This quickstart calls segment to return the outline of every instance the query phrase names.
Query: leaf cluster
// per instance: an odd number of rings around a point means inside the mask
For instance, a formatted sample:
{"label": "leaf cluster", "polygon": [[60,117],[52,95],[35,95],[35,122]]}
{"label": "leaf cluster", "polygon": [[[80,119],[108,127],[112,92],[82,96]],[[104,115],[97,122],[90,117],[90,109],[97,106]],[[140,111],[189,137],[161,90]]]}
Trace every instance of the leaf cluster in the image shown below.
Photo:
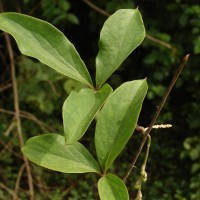
{"label": "leaf cluster", "polygon": [[[127,57],[142,41],[145,35],[145,31],[140,13],[137,9],[121,9],[112,15],[105,23],[100,34],[99,47],[99,51],[96,58],[96,86],[94,87],[91,77],[84,63],[72,43],[57,29],[47,22],[31,17],[25,15],[14,13],[4,13],[0,14],[0,28],[4,31],[10,33],[15,39],[22,54],[35,58],[64,75],[81,82],[90,88],[82,88],[79,92],[71,92],[69,96],[63,104],[63,112],[64,136],[54,133],[37,136],[30,138],[22,149],[22,151],[27,158],[33,162],[46,168],[65,173],[76,173],[95,172],[102,176],[98,182],[98,186],[99,194],[101,199],[129,199],[127,190],[122,180],[116,176],[106,173],[124,147],[135,129],[141,109],[143,100],[147,91],[147,84],[145,79],[132,81],[124,83],[114,91],[108,84],[103,84]],[[95,160],[90,152],[78,141],[83,135],[98,112],[99,111],[95,133],[95,145],[98,161]]]}

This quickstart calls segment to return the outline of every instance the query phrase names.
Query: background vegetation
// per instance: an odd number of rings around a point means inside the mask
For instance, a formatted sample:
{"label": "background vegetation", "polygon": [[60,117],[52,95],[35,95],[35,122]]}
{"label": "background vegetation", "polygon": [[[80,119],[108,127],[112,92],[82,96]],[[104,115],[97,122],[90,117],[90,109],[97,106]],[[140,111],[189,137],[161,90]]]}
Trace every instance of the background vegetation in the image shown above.
{"label": "background vegetation", "polygon": [[[20,0],[16,1],[10,0],[0,0],[1,11],[14,11],[34,16],[51,22],[64,33],[75,46],[93,75],[94,73],[94,59],[97,53],[99,32],[106,18],[107,13],[112,13],[121,8],[139,8],[142,13],[148,36],[139,48],[134,51],[123,64],[119,70],[109,79],[109,83],[115,88],[125,81],[147,77],[149,89],[138,123],[144,127],[148,125],[171,79],[182,59],[187,53],[191,54],[190,59],[168,100],[161,114],[157,123],[171,123],[173,128],[165,130],[157,130],[152,132],[152,142],[149,159],[147,164],[148,180],[143,186],[143,198],[154,200],[195,200],[200,199],[200,97],[200,70],[199,66],[200,58],[200,5],[197,0],[189,1],[184,0],[164,1],[142,0],[138,1],[130,0],[93,0],[92,3],[107,12],[101,13],[88,5],[86,0]],[[62,120],[61,111],[62,103],[72,89],[79,90],[82,86],[76,82],[65,78],[37,61],[23,56],[19,52],[16,44],[12,38],[12,49],[14,53],[16,75],[18,86],[20,113],[24,142],[29,137],[48,132],[62,131]],[[4,34],[0,32],[0,199],[4,200],[13,199],[28,199],[29,188],[27,181],[27,175],[20,150],[15,113],[13,87],[8,49]],[[92,174],[83,174],[79,175],[63,174],[41,168],[31,163],[31,169],[36,200],[61,200],[65,199],[74,200],[84,199],[88,200],[98,199],[96,184],[97,176]],[[114,172],[122,177],[126,172],[142,137],[136,132],[113,166]],[[127,185],[132,199],[135,195],[134,186],[139,170],[143,155],[135,166],[137,167],[127,181]],[[93,140],[94,124],[92,124],[89,131],[82,142],[89,146],[95,155]]]}

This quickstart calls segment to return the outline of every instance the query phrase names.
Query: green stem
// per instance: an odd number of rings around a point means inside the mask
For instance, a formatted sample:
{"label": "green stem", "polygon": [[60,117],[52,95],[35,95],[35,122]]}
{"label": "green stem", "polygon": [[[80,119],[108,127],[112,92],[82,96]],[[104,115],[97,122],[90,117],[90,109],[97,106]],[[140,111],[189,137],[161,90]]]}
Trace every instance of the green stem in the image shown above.
{"label": "green stem", "polygon": [[147,147],[145,156],[143,164],[141,168],[141,175],[145,172],[146,174],[146,166],[149,155],[149,153],[151,142],[151,137],[152,136],[148,135],[147,142]]}
{"label": "green stem", "polygon": [[137,195],[135,199],[136,200],[142,200],[142,184],[144,181],[145,183],[147,179],[146,166],[149,155],[149,153],[151,142],[151,137],[152,136],[148,135],[147,142],[147,147],[145,155],[144,161],[141,167],[140,176],[138,180],[136,181],[135,188],[137,191]]}

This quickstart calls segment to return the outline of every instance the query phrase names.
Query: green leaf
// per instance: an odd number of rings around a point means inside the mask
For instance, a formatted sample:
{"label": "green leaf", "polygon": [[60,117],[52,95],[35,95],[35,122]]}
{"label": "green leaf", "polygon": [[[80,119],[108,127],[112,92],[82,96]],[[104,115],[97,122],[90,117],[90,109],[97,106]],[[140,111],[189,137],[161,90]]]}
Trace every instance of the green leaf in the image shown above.
{"label": "green leaf", "polygon": [[116,12],[110,17],[108,19],[105,23],[101,31],[99,43],[99,50],[98,54],[96,58],[96,84],[99,88],[111,75],[121,64],[134,49],[141,44],[145,36],[145,29],[143,23],[142,18],[138,9],[121,9]]}
{"label": "green leaf", "polygon": [[81,59],[75,48],[71,42],[64,36],[64,34],[57,29],[52,25],[44,21],[28,16],[16,13],[2,13],[0,16],[0,29],[12,35],[15,39],[22,54],[33,57],[52,68],[61,73],[72,78],[81,82],[88,85],[93,85],[88,71],[84,63]]}
{"label": "green leaf", "polygon": [[83,136],[91,122],[94,118],[97,112],[103,105],[108,96],[112,93],[112,89],[107,83],[106,85],[102,87],[100,91],[95,91],[91,89],[86,88],[81,90],[77,92],[72,91],[69,96],[64,103],[63,108],[63,113],[64,129],[66,141],[67,144],[73,143],[73,142],[78,140]]}
{"label": "green leaf", "polygon": [[127,189],[124,183],[121,179],[116,176],[109,173],[110,174],[107,174],[103,177],[99,179],[98,183],[98,187],[99,195],[101,200],[129,200],[128,193]]}
{"label": "green leaf", "polygon": [[101,167],[104,172],[111,166],[113,162],[122,150],[127,142],[131,136],[136,126],[140,111],[141,111],[142,103],[147,91],[147,84],[145,79],[143,80],[137,80],[129,82],[124,83],[111,94],[107,100],[98,117],[97,122],[95,134],[95,143],[97,155],[99,162]]}
{"label": "green leaf", "polygon": [[75,15],[71,13],[68,13],[67,16],[67,20],[72,23],[78,25],[80,24],[79,18]]}
{"label": "green leaf", "polygon": [[81,143],[75,142],[74,144],[66,145],[64,137],[60,135],[56,134],[43,134],[45,135],[36,136],[29,139],[21,150],[28,159],[37,164],[43,167],[53,170],[65,173],[77,173],[94,172],[99,173],[100,170],[98,164],[93,157],[89,152]]}

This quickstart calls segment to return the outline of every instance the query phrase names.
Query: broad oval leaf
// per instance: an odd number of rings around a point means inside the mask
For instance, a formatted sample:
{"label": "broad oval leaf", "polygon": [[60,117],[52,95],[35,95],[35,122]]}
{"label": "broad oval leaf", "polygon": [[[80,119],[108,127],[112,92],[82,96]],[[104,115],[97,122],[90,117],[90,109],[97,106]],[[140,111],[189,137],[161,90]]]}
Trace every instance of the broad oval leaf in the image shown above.
{"label": "broad oval leaf", "polygon": [[81,144],[77,142],[67,145],[63,136],[56,134],[43,134],[45,135],[36,136],[29,139],[21,150],[28,159],[37,164],[43,167],[53,170],[65,173],[77,173],[94,172],[99,173],[100,171],[98,163],[96,161],[86,148]]}
{"label": "broad oval leaf", "polygon": [[99,88],[110,76],[121,64],[134,49],[140,45],[143,40],[145,36],[145,30],[142,19],[141,15],[138,9],[121,9],[116,12],[108,18],[103,27],[100,34],[99,46],[99,50],[98,54],[96,58],[96,84]]}
{"label": "broad oval leaf", "polygon": [[95,91],[91,89],[85,88],[77,92],[72,91],[69,96],[64,103],[63,108],[63,115],[64,131],[67,145],[68,144],[73,143],[73,142],[78,140],[83,136],[91,122],[94,118],[97,112],[103,105],[108,96],[112,93],[112,88],[107,84],[106,83],[99,91]]}
{"label": "broad oval leaf", "polygon": [[124,83],[111,94],[108,98],[98,117],[97,122],[95,134],[95,143],[97,155],[99,162],[101,167],[104,172],[108,169],[124,147],[128,140],[131,136],[136,126],[140,111],[141,111],[142,103],[147,91],[147,84],[145,79],[143,80],[137,80],[129,82]]}
{"label": "broad oval leaf", "polygon": [[84,63],[81,59],[75,48],[71,42],[64,36],[64,34],[49,23],[26,15],[15,13],[2,13],[0,16],[0,29],[12,35],[15,39],[22,54],[33,57],[52,68],[61,73],[65,75],[81,82],[88,85],[93,85],[88,71]]}
{"label": "broad oval leaf", "polygon": [[101,200],[128,200],[129,198],[127,189],[123,181],[118,177],[114,175],[109,173],[110,174],[107,174],[103,177],[99,179],[98,183],[98,187],[99,195]]}

